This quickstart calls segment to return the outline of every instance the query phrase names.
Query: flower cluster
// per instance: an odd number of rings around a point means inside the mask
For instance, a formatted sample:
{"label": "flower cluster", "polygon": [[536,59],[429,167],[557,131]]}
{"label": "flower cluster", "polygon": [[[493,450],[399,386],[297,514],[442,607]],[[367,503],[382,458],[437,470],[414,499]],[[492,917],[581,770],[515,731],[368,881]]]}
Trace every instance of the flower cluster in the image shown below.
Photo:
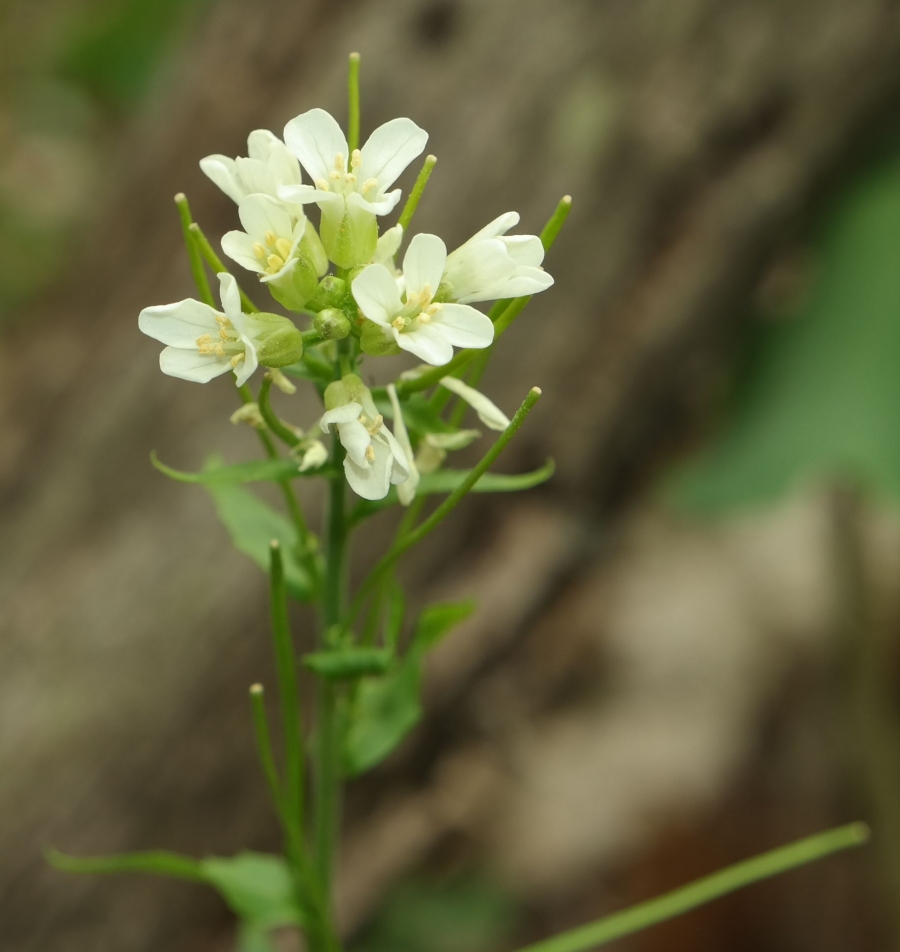
{"label": "flower cluster", "polygon": [[[394,211],[402,197],[395,181],[425,149],[428,134],[409,118],[394,119],[377,128],[361,148],[352,147],[337,121],[322,109],[312,109],[287,123],[283,140],[263,129],[250,133],[246,157],[209,156],[200,161],[201,170],[236,204],[241,229],[226,233],[220,243],[225,256],[256,276],[282,309],[312,319],[305,333],[286,315],[256,311],[228,272],[218,273],[222,309],[191,299],[141,311],[139,329],[166,345],[159,360],[165,374],[200,383],[230,371],[242,387],[260,364],[274,374],[280,367],[308,379],[309,350],[341,369],[339,378],[319,388],[326,409],[318,425],[325,432],[335,430],[345,451],[343,463],[349,484],[362,498],[382,499],[394,483],[404,504],[411,502],[421,475],[438,467],[449,449],[459,448],[479,434],[472,430],[410,434],[393,385],[382,409],[393,416],[396,438],[357,372],[363,359],[407,352],[435,368],[451,362],[455,348],[484,349],[494,343],[494,321],[472,304],[531,295],[552,286],[553,280],[541,267],[545,248],[537,236],[507,234],[520,220],[515,211],[500,215],[450,254],[439,236],[419,233],[410,239],[399,268],[394,262],[407,235],[401,222],[380,233],[378,220]],[[485,396],[450,374],[440,382],[475,409],[484,425],[501,431],[509,421]],[[318,206],[318,229],[306,215],[311,206]],[[400,216],[408,226],[415,204]]]}

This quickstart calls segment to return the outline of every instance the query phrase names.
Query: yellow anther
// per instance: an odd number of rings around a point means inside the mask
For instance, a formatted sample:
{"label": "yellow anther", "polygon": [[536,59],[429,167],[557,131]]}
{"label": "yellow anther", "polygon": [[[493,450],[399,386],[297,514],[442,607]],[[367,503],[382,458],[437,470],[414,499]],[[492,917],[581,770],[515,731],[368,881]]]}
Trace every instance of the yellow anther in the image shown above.
{"label": "yellow anther", "polygon": [[253,244],[253,249],[254,255],[261,260],[265,260],[266,255],[266,251],[263,245],[258,242]]}
{"label": "yellow anther", "polygon": [[197,338],[196,342],[198,346],[200,346],[211,342],[213,337],[209,334],[204,334]]}
{"label": "yellow anther", "polygon": [[283,268],[285,263],[283,259],[279,256],[273,254],[268,256],[267,261],[267,271],[271,274],[275,274]]}
{"label": "yellow anther", "polygon": [[229,330],[225,327],[221,327],[219,331],[219,337],[224,341],[228,341],[231,337]]}
{"label": "yellow anther", "polygon": [[276,236],[271,230],[267,230],[264,235],[265,245],[270,247],[275,244],[276,240]]}
{"label": "yellow anther", "polygon": [[211,343],[205,343],[201,344],[198,344],[198,352],[203,355],[211,355],[215,353],[215,346]]}
{"label": "yellow anther", "polygon": [[365,194],[378,186],[378,180],[374,178],[368,178],[363,184],[361,190],[362,193]]}
{"label": "yellow anther", "polygon": [[349,184],[355,184],[357,179],[355,174],[351,173],[344,174],[344,181]]}
{"label": "yellow anther", "polygon": [[420,324],[428,324],[432,321],[431,315],[426,311],[422,311],[418,316],[418,320]]}
{"label": "yellow anther", "polygon": [[340,182],[342,179],[342,173],[337,171],[331,171],[329,174],[329,180],[336,182]]}
{"label": "yellow anther", "polygon": [[366,458],[370,463],[375,461],[375,451],[371,444],[366,448],[365,453]]}
{"label": "yellow anther", "polygon": [[371,422],[366,425],[367,430],[373,437],[380,430],[383,424],[383,416],[379,414]]}
{"label": "yellow anther", "polygon": [[319,178],[315,180],[315,185],[317,189],[328,192],[330,189],[329,183],[324,179]]}
{"label": "yellow anther", "polygon": [[287,260],[291,253],[292,245],[288,239],[284,238],[279,238],[275,243],[275,249],[282,259]]}
{"label": "yellow anther", "polygon": [[230,325],[230,321],[225,315],[217,313],[214,316],[215,321],[219,324],[225,326]]}
{"label": "yellow anther", "polygon": [[221,343],[216,343],[214,350],[216,356],[221,357],[227,356],[225,354],[224,345]]}
{"label": "yellow anther", "polygon": [[334,163],[334,167],[336,171],[341,172],[346,172],[346,159],[343,153],[336,153]]}
{"label": "yellow anther", "polygon": [[351,155],[351,166],[354,170],[358,168],[362,162],[362,157],[360,149],[354,149]]}
{"label": "yellow anther", "polygon": [[231,368],[236,368],[240,362],[244,360],[245,356],[244,351],[236,354],[231,358],[230,362]]}
{"label": "yellow anther", "polygon": [[406,324],[406,320],[403,316],[398,316],[390,323],[394,328],[398,330],[402,330]]}
{"label": "yellow anther", "polygon": [[428,306],[426,310],[429,316],[433,316],[439,312],[443,309],[443,304],[439,302],[434,302]]}

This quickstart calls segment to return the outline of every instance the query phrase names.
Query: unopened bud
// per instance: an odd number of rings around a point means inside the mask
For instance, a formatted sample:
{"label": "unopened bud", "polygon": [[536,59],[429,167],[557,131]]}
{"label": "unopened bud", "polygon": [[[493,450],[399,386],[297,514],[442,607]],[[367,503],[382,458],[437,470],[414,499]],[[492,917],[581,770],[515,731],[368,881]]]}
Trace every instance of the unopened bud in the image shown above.
{"label": "unopened bud", "polygon": [[379,356],[399,354],[400,350],[393,337],[387,329],[367,319],[363,325],[360,341],[360,346],[364,353],[373,356]]}
{"label": "unopened bud", "polygon": [[249,316],[256,326],[254,336],[257,341],[257,354],[259,363],[267,367],[284,367],[299,361],[303,353],[303,342],[301,332],[288,318],[270,313],[262,312]]}
{"label": "unopened bud", "polygon": [[309,303],[309,309],[316,311],[328,308],[337,308],[343,303],[347,295],[347,282],[337,276],[329,275],[322,279],[319,283],[315,294]]}
{"label": "unopened bud", "polygon": [[255,402],[243,405],[230,416],[230,422],[236,425],[246,424],[261,430],[267,428],[258,406]]}
{"label": "unopened bud", "polygon": [[274,367],[270,367],[267,374],[277,388],[284,393],[288,394],[292,394],[296,393],[297,389],[296,385],[285,376],[282,371]]}
{"label": "unopened bud", "polygon": [[344,313],[336,308],[327,308],[318,312],[313,321],[313,326],[323,339],[330,340],[340,340],[345,338],[349,335],[351,327],[350,322]]}

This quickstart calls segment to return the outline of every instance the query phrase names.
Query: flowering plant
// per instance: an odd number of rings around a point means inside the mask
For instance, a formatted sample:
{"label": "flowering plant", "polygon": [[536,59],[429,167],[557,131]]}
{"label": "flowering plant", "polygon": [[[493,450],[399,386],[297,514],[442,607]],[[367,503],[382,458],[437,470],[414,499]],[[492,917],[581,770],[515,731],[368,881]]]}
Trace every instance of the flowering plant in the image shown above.
{"label": "flowering plant", "polygon": [[[247,157],[208,156],[199,163],[208,178],[236,203],[241,228],[223,235],[221,250],[292,316],[258,309],[193,220],[184,195],[175,197],[199,299],[146,307],[137,319],[140,331],[163,344],[159,366],[164,373],[197,384],[232,374],[242,403],[231,419],[256,428],[266,458],[234,465],[212,461],[199,473],[180,472],[152,458],[157,469],[177,480],[206,486],[234,543],[268,573],[283,747],[280,757],[273,750],[263,686],[252,685],[249,697],[263,771],[284,836],[284,856],[250,853],[199,860],[159,851],[85,860],[50,854],[60,868],[89,872],[143,871],[201,881],[216,888],[240,920],[239,946],[247,952],[270,949],[274,929],[300,928],[314,952],[340,949],[333,911],[333,869],[339,835],[342,782],[370,770],[395,749],[420,718],[421,663],[429,651],[473,610],[470,603],[432,605],[412,620],[396,569],[401,557],[437,528],[469,492],[517,492],[551,477],[552,461],[530,474],[499,475],[489,471],[542,395],[534,386],[511,418],[477,387],[493,347],[534,296],[554,285],[542,263],[569,214],[571,198],[562,198],[540,235],[508,234],[520,221],[515,211],[500,215],[452,252],[437,235],[415,234],[397,261],[436,159],[428,155],[395,224],[382,232],[378,221],[400,205],[399,176],[424,151],[428,136],[412,119],[385,122],[359,147],[358,55],[350,57],[348,133],[324,110],[313,109],[287,123],[283,141],[264,129],[250,133]],[[665,897],[531,947],[542,952],[580,952],[692,907],[735,887],[865,839],[864,827],[852,825],[762,856]],[[373,514],[396,502],[405,510],[392,544],[350,597],[347,580],[351,534]],[[280,417],[272,407],[271,388],[293,395],[299,383],[317,393],[322,411],[302,429]],[[290,600],[315,605],[319,618],[318,650],[297,658],[288,618]],[[472,469],[446,468],[447,455],[482,438],[481,430],[462,426],[470,408],[496,439]],[[315,477],[329,486],[323,542],[311,528],[297,488]],[[317,714],[309,735],[301,723],[298,662],[313,677]],[[366,385],[385,373],[383,357],[405,352],[422,361],[383,385]],[[284,515],[243,488],[252,481],[272,481],[283,495]],[[207,267],[218,280],[219,302],[212,293]],[[318,227],[306,214],[318,205]],[[472,305],[495,301],[486,313]],[[424,515],[430,496],[441,501]]]}

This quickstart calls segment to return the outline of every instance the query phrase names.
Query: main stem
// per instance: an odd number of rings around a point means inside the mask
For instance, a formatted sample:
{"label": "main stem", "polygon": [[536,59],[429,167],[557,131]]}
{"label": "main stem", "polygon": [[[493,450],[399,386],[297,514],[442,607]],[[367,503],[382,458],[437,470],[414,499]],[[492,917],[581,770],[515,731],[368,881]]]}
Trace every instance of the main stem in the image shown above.
{"label": "main stem", "polygon": [[[322,677],[319,681],[318,706],[315,845],[317,867],[327,907],[332,909],[332,884],[340,808],[340,739],[337,704],[338,698],[336,684]],[[327,647],[331,629],[339,623],[344,610],[347,537],[343,467],[343,448],[336,434],[333,438],[332,458],[337,475],[330,479],[327,524],[327,558],[322,607],[322,647]]]}

